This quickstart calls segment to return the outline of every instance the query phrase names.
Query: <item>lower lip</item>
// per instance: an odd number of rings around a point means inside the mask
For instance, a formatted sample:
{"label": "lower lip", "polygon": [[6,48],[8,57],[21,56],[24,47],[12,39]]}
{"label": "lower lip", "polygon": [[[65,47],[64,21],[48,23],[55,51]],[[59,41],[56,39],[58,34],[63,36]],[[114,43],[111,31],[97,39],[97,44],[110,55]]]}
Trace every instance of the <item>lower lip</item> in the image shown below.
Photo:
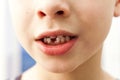
{"label": "lower lip", "polygon": [[72,39],[74,40],[70,40],[69,42],[62,44],[51,46],[53,45],[47,45],[41,42],[42,41],[37,41],[37,44],[41,51],[46,54],[49,55],[63,55],[67,53],[73,46],[76,42],[78,40],[76,39]]}

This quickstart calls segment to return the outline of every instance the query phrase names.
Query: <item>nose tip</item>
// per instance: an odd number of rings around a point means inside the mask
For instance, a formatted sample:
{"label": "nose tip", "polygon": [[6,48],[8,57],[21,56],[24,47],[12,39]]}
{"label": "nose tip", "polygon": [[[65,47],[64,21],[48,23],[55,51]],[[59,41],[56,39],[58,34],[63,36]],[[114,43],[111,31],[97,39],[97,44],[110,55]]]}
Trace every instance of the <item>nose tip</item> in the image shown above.
{"label": "nose tip", "polygon": [[54,18],[59,16],[62,17],[66,17],[70,15],[70,9],[68,5],[69,4],[66,4],[62,2],[60,3],[56,3],[58,4],[50,3],[52,4],[48,3],[50,4],[46,3],[48,4],[44,4],[44,6],[40,8],[37,12],[39,17],[44,18],[42,17],[47,17]]}

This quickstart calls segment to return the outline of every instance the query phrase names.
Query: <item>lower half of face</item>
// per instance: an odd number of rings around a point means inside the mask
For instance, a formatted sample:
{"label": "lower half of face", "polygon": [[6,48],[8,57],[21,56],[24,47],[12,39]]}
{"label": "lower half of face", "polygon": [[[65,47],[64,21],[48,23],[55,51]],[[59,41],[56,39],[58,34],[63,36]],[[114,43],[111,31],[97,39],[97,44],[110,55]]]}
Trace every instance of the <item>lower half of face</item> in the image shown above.
{"label": "lower half of face", "polygon": [[[29,9],[25,11],[13,12],[13,20],[18,39],[19,39],[21,43],[26,50],[36,61],[36,62],[49,71],[54,72],[69,72],[74,70],[79,66],[84,63],[91,57],[96,54],[100,51],[105,38],[109,31],[110,26],[113,13],[113,8],[109,4],[101,2],[100,0],[94,0],[89,2],[89,0],[75,0],[77,1],[73,2],[70,0],[72,4],[72,8],[70,9],[73,9],[70,16],[66,18],[60,18],[60,16],[56,19],[57,18],[50,20],[45,19],[43,20],[37,16],[34,12],[30,11],[32,9]],[[64,43],[60,43],[60,39],[61,40],[64,39]],[[58,44],[53,43],[58,40]],[[78,4],[81,3],[78,1],[82,1],[82,5]],[[39,39],[36,42],[37,35]],[[65,42],[65,38],[67,40],[69,37],[69,40]],[[57,36],[61,36],[62,34],[62,39]],[[50,31],[50,34],[46,33]],[[75,34],[75,38],[73,35],[71,34]],[[87,1],[90,3],[85,3]],[[25,14],[27,12],[30,14]],[[38,36],[41,35],[42,33],[42,36]],[[53,42],[51,42],[52,39]],[[100,2],[102,3],[97,3]],[[61,33],[58,32],[60,31]],[[47,41],[46,39],[47,36]]]}

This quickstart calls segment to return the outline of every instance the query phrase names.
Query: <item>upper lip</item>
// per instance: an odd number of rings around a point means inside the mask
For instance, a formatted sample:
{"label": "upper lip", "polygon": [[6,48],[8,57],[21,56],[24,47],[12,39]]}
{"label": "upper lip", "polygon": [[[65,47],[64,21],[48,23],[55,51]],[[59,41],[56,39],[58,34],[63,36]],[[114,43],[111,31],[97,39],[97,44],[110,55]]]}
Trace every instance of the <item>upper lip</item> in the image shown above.
{"label": "upper lip", "polygon": [[72,36],[77,37],[77,35],[70,32],[61,30],[56,30],[58,31],[48,31],[38,35],[35,39],[35,40],[39,40],[45,37],[52,36],[57,36],[61,35],[66,36]]}

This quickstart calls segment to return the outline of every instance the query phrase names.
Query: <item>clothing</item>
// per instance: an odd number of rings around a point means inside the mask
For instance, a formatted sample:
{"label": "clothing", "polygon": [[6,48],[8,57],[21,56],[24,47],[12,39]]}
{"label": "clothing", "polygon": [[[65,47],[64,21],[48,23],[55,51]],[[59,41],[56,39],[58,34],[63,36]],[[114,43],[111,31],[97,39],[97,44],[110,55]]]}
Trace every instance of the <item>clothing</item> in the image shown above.
{"label": "clothing", "polygon": [[15,79],[16,80],[21,80],[21,76],[20,76]]}

